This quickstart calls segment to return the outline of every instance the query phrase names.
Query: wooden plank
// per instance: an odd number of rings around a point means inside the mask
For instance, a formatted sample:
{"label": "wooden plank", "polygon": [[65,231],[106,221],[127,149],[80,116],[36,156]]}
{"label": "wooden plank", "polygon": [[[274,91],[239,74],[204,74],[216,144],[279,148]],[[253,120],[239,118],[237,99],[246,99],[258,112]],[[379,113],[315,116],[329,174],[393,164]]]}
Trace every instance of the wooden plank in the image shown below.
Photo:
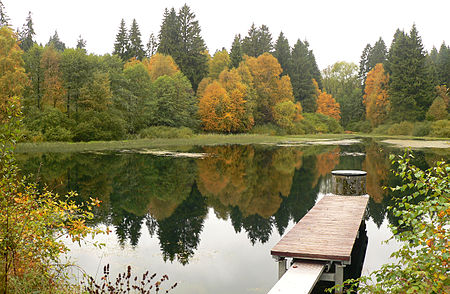
{"label": "wooden plank", "polygon": [[324,196],[271,250],[272,255],[305,259],[338,261],[349,262],[353,245],[365,212],[369,197],[367,196]]}
{"label": "wooden plank", "polygon": [[288,270],[269,292],[268,294],[277,294],[281,293],[285,294],[289,294],[293,293],[298,294],[309,294],[312,290],[319,279],[324,270],[325,266],[325,262],[315,261],[296,261]]}

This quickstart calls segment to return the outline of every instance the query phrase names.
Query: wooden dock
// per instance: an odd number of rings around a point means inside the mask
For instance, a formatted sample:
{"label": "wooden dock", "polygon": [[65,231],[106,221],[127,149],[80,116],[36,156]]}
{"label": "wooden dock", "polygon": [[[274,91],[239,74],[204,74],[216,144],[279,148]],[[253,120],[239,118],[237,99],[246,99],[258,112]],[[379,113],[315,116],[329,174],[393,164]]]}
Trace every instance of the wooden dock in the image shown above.
{"label": "wooden dock", "polygon": [[[319,268],[322,264],[322,270],[315,269],[318,276],[309,279],[310,287],[309,292],[322,274],[325,263],[334,267],[335,271],[332,275],[328,274],[328,280],[332,280],[337,284],[342,284],[343,280],[343,268],[347,265],[351,264],[351,254],[359,229],[364,217],[369,198],[367,195],[363,196],[340,196],[333,195],[324,197],[271,249],[271,253],[279,262],[279,272],[280,278],[286,271],[286,263],[285,258],[292,258],[297,262],[296,269],[301,268],[303,272],[302,277],[305,278],[305,272],[310,266],[312,261],[317,261],[315,268]],[[294,293],[287,291],[288,287],[282,287],[286,290],[280,290],[280,284],[284,285],[281,279],[270,293]],[[302,292],[294,292],[296,293],[309,293],[308,291]],[[289,280],[293,279],[291,273]],[[290,271],[294,272],[291,267]]]}

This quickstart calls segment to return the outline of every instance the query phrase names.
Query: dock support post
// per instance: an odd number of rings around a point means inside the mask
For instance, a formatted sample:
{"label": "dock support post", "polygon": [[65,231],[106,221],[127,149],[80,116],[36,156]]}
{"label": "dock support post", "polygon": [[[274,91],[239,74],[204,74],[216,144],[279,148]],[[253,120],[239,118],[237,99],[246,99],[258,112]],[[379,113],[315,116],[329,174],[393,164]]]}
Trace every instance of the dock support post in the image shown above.
{"label": "dock support post", "polygon": [[280,257],[277,259],[278,265],[278,279],[282,279],[281,278],[285,273],[287,270],[287,265],[286,258],[282,257]]}
{"label": "dock support post", "polygon": [[[345,265],[343,264],[336,263],[335,266],[335,285],[343,285],[344,281],[344,269]],[[342,293],[343,289],[343,287],[338,287],[340,288],[336,289],[335,293]]]}

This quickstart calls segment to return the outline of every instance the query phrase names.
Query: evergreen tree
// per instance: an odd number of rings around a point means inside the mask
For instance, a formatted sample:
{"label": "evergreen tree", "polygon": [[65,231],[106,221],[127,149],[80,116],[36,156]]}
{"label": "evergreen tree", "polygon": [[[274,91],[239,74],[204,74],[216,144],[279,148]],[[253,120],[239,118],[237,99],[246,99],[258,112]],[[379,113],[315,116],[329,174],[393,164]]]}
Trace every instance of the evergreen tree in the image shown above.
{"label": "evergreen tree", "polygon": [[[319,89],[321,89],[323,88],[322,81],[322,76],[317,64],[314,54],[312,50],[309,50],[308,54],[308,58],[311,65],[312,70],[311,72],[313,79],[315,79],[318,85]],[[306,45],[309,46],[308,42],[305,41]]]}
{"label": "evergreen tree", "polygon": [[362,92],[364,92],[365,84],[368,72],[369,72],[379,63],[383,64],[386,62],[387,54],[387,49],[385,43],[381,37],[380,37],[378,41],[374,44],[373,48],[370,44],[367,44],[362,53],[360,62],[359,71],[358,75],[361,81],[362,85]]}
{"label": "evergreen tree", "polygon": [[138,60],[142,60],[145,54],[141,39],[141,34],[137,23],[135,19],[134,18],[130,29],[128,40],[129,38],[128,57],[131,58],[135,58]]}
{"label": "evergreen tree", "polygon": [[371,70],[375,67],[375,65],[379,63],[384,64],[386,60],[387,54],[387,49],[385,43],[381,37],[379,39],[370,50],[367,60],[367,65],[368,65],[367,69],[368,71],[367,72]]}
{"label": "evergreen tree", "polygon": [[444,41],[441,46],[438,54],[436,63],[437,69],[438,78],[441,85],[447,85],[447,87],[450,87],[450,46],[447,46]]}
{"label": "evergreen tree", "polygon": [[239,33],[238,35],[236,35],[233,41],[232,46],[230,52],[231,65],[233,68],[237,68],[242,60],[243,60],[241,44],[241,37]]}
{"label": "evergreen tree", "polygon": [[289,63],[291,56],[290,48],[289,43],[285,36],[284,36],[283,32],[280,32],[280,34],[275,44],[273,53],[274,57],[276,57],[281,66],[283,70],[282,76],[283,75],[287,74],[288,70]]}
{"label": "evergreen tree", "polygon": [[359,71],[358,75],[362,82],[363,84],[364,82],[368,72],[371,71],[367,68],[369,68],[368,63],[369,63],[368,59],[369,59],[370,52],[372,49],[371,45],[369,44],[367,44],[362,53],[360,60]]}
{"label": "evergreen tree", "polygon": [[0,1],[0,27],[7,26],[11,25],[10,24],[10,19],[6,13],[5,7],[1,0]]}
{"label": "evergreen tree", "polygon": [[178,52],[173,56],[175,61],[183,73],[190,81],[195,92],[200,81],[208,74],[208,59],[206,53],[206,46],[202,37],[201,36],[201,30],[198,22],[195,18],[195,15],[186,4],[179,10],[178,17],[178,21],[180,30]]}
{"label": "evergreen tree", "polygon": [[85,49],[86,45],[86,40],[85,40],[80,36],[82,35],[80,35],[77,41],[76,49],[84,50],[85,53],[86,51]]}
{"label": "evergreen tree", "polygon": [[165,9],[163,20],[160,30],[158,38],[159,38],[159,44],[157,52],[166,55],[171,55],[175,59],[177,54],[179,50],[179,44],[180,28],[177,16],[174,8],[170,9],[172,10]]}
{"label": "evergreen tree", "polygon": [[35,34],[34,28],[33,27],[33,23],[31,15],[31,12],[29,12],[27,17],[26,19],[26,23],[24,24],[22,29],[19,34],[20,38],[20,46],[22,50],[27,51],[33,46],[34,42],[33,38]]}
{"label": "evergreen tree", "polygon": [[257,57],[262,54],[266,52],[270,53],[272,50],[272,39],[271,35],[267,26],[263,25],[257,29],[253,23],[248,32],[248,36],[245,37],[242,42],[242,53],[252,57]]}
{"label": "evergreen tree", "polygon": [[430,52],[427,56],[426,60],[426,64],[430,73],[430,78],[432,79],[432,83],[433,85],[437,85],[441,84],[437,65],[439,54],[437,49],[433,46],[432,50]]}
{"label": "evergreen tree", "polygon": [[426,65],[426,57],[424,53],[422,42],[414,24],[409,35],[401,31],[397,30],[389,52],[389,56],[387,62],[387,69],[390,75],[389,93],[391,105],[391,117],[394,121],[413,120],[424,120],[426,112],[430,106],[434,97],[434,89],[429,71]]}
{"label": "evergreen tree", "polygon": [[46,45],[47,46],[52,46],[58,51],[63,52],[66,48],[65,42],[64,44],[59,38],[57,31],[55,29],[55,32],[53,36],[51,37]]}
{"label": "evergreen tree", "polygon": [[30,88],[26,95],[24,95],[25,105],[25,112],[30,106],[35,106],[39,109],[41,109],[41,102],[43,93],[42,84],[44,80],[44,70],[41,66],[41,61],[43,49],[40,45],[34,44],[32,48],[27,51],[23,56],[25,64],[25,70],[30,80]]}
{"label": "evergreen tree", "polygon": [[315,86],[314,88],[312,73],[312,67],[308,56],[309,52],[307,45],[300,40],[299,39],[292,49],[292,53],[288,73],[291,79],[291,80],[295,101],[300,101],[304,112],[315,112],[317,108],[316,95]]}
{"label": "evergreen tree", "polygon": [[149,39],[148,43],[146,45],[146,56],[149,58],[151,58],[156,52],[158,48],[158,44],[156,39],[153,33],[151,33]]}
{"label": "evergreen tree", "polygon": [[119,30],[116,36],[116,39],[114,45],[114,49],[113,54],[117,55],[123,60],[128,60],[129,58],[127,54],[128,54],[129,42],[127,31],[124,19],[122,19],[120,25]]}

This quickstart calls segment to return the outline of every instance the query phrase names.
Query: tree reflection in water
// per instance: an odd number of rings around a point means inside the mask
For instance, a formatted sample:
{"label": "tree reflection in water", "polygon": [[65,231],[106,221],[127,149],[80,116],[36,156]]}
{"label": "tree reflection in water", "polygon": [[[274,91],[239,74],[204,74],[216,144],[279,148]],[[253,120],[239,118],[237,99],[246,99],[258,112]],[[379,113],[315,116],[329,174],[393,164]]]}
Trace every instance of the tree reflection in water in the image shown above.
{"label": "tree reflection in water", "polygon": [[[177,261],[184,265],[193,257],[198,246],[209,208],[213,209],[217,217],[229,221],[237,234],[243,230],[252,244],[268,242],[274,228],[282,236],[291,221],[298,222],[316,202],[320,183],[333,169],[364,169],[368,171],[367,188],[371,198],[369,204],[369,215],[379,227],[383,221],[391,198],[386,190],[379,189],[382,185],[395,184],[396,180],[389,171],[388,153],[373,142],[362,145],[340,146],[287,147],[239,145],[196,147],[196,151],[211,154],[207,158],[198,159],[158,157],[147,154],[111,152],[103,154],[60,154],[20,155],[19,162],[25,173],[34,173],[41,186],[46,185],[62,194],[71,189],[77,190],[82,201],[94,195],[103,201],[103,205],[95,211],[95,221],[92,225],[105,224],[114,226],[120,245],[130,244],[134,246],[138,245],[144,222],[150,235],[158,237],[164,261]],[[426,167],[437,155],[417,152],[416,164]],[[387,215],[390,222],[397,221],[393,216]],[[341,155],[354,152],[357,156]]]}

